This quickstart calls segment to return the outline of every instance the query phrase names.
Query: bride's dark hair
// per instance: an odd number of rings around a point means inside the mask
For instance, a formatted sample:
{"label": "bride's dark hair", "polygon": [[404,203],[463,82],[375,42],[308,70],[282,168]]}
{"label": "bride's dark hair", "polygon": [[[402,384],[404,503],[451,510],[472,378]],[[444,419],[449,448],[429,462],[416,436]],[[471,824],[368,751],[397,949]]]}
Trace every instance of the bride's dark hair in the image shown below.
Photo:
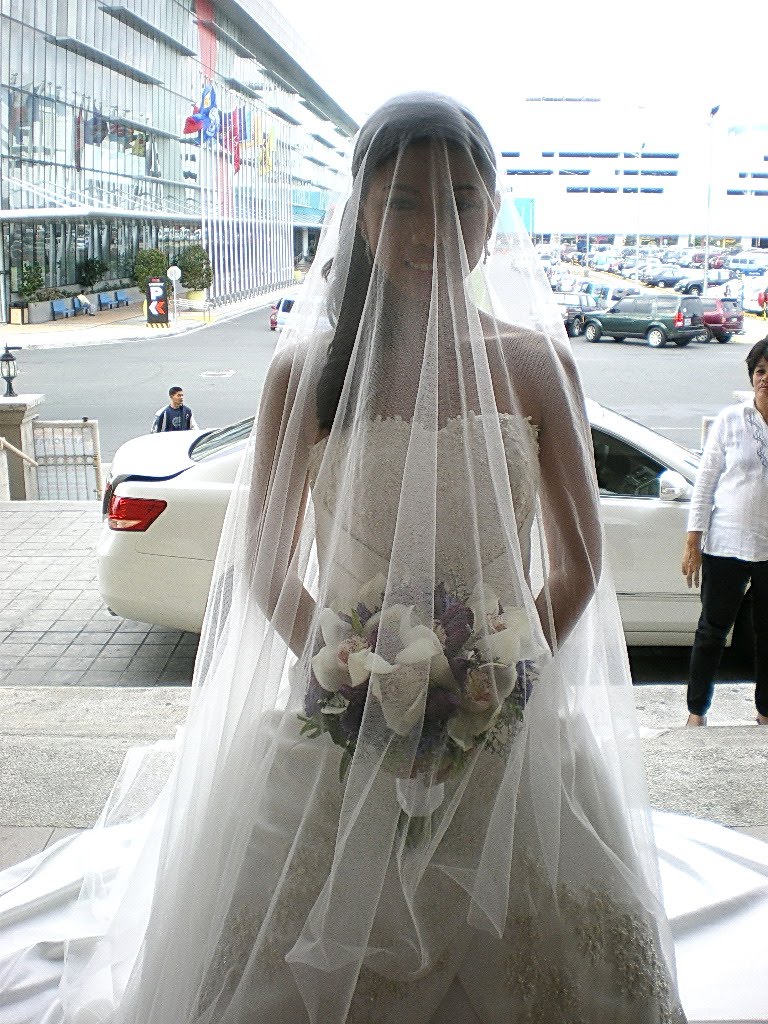
{"label": "bride's dark hair", "polygon": [[[496,191],[496,161],[492,146],[483,128],[471,113],[451,98],[434,93],[411,93],[396,97],[386,102],[368,119],[359,132],[352,158],[353,189],[358,202],[348,202],[342,217],[340,238],[352,233],[352,243],[347,272],[339,269],[334,282],[334,261],[330,259],[321,272],[329,281],[328,316],[335,329],[317,388],[317,415],[320,428],[330,430],[335,418],[344,382],[357,336],[372,272],[371,257],[358,223],[359,204],[365,199],[373,172],[390,158],[397,155],[410,144],[421,141],[441,141],[470,153],[491,197]],[[362,181],[356,181],[361,172]]]}

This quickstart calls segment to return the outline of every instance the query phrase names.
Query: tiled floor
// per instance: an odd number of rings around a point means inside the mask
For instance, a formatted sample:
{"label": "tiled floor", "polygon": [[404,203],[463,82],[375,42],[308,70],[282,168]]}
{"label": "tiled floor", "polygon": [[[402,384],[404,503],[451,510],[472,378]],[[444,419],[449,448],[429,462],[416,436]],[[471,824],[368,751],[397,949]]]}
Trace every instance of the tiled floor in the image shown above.
{"label": "tiled floor", "polygon": [[0,685],[123,685],[140,686],[188,684],[191,680],[198,641],[198,636],[113,617],[107,610],[97,590],[95,549],[101,526],[100,505],[96,502],[0,502]]}

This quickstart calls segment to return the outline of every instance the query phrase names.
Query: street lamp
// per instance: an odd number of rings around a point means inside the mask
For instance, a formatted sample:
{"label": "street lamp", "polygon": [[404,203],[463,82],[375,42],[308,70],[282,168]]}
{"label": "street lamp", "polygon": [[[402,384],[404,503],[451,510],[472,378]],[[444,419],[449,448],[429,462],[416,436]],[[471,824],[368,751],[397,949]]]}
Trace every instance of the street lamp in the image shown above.
{"label": "street lamp", "polygon": [[646,146],[644,141],[637,153],[638,166],[637,167],[637,189],[636,212],[636,257],[635,268],[637,280],[639,281],[640,247],[641,200],[642,152]]}
{"label": "street lamp", "polygon": [[715,105],[710,111],[708,126],[708,163],[707,186],[706,228],[705,245],[703,290],[703,294],[707,294],[708,286],[710,235],[711,184],[712,180],[713,150],[712,137],[712,128],[713,120],[719,109],[719,105]]}
{"label": "street lamp", "polygon": [[6,344],[4,353],[0,356],[0,376],[6,383],[6,390],[3,397],[7,398],[18,397],[13,389],[12,384],[17,375],[17,363],[16,358],[12,355],[12,351],[20,350],[21,346],[9,346]]}

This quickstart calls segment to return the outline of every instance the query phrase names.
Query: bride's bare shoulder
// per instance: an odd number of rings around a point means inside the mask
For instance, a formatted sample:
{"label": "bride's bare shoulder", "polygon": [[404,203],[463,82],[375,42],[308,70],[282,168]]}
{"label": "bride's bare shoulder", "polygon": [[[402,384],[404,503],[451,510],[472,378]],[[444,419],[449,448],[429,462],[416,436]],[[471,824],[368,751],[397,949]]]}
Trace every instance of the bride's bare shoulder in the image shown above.
{"label": "bride's bare shoulder", "polygon": [[501,322],[481,312],[481,320],[491,363],[500,362],[519,379],[524,378],[526,385],[536,391],[564,371],[569,377],[575,364],[570,346],[565,338],[545,334],[532,328]]}

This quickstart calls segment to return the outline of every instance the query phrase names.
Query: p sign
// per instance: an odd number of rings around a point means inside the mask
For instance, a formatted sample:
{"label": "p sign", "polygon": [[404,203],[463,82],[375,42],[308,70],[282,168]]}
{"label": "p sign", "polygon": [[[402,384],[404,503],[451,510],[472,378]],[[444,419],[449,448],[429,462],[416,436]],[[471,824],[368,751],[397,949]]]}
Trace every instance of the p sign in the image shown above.
{"label": "p sign", "polygon": [[169,325],[169,319],[167,289],[165,281],[154,277],[148,283],[146,289],[147,315],[147,325]]}

